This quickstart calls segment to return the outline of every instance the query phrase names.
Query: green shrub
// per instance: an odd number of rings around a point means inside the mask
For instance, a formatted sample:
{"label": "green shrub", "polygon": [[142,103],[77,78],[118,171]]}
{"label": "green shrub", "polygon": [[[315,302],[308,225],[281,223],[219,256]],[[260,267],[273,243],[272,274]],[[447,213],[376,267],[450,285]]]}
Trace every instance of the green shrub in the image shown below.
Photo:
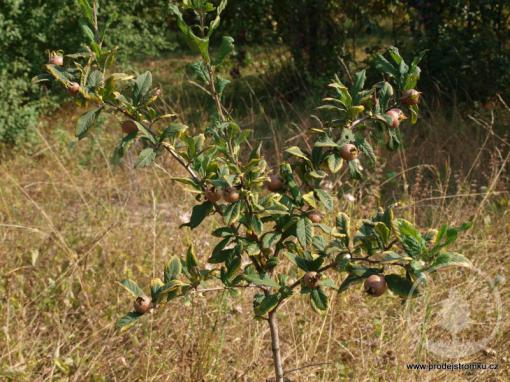
{"label": "green shrub", "polygon": [[[42,104],[34,102],[35,94],[31,92],[30,78],[39,72],[48,59],[48,51],[59,49],[65,53],[78,51],[86,41],[86,34],[80,27],[82,21],[78,5],[73,1],[49,0],[44,1],[32,0],[5,0],[1,2],[0,23],[0,86],[4,102],[0,103],[0,142],[15,144],[23,142],[31,135],[37,119],[37,108]],[[105,36],[105,42],[109,47],[120,45],[122,54],[119,58],[124,62],[129,57],[137,55],[154,55],[160,52],[174,50],[176,43],[164,17],[168,1],[158,0],[139,0],[124,2],[105,0],[101,5],[106,11],[101,15],[101,19],[111,32]]]}
{"label": "green shrub", "polygon": [[0,71],[0,92],[2,99],[0,106],[0,141],[10,145],[17,145],[21,143],[33,141],[38,114],[38,102],[30,100],[26,95],[30,87],[30,82],[23,78],[14,78],[4,71]]}

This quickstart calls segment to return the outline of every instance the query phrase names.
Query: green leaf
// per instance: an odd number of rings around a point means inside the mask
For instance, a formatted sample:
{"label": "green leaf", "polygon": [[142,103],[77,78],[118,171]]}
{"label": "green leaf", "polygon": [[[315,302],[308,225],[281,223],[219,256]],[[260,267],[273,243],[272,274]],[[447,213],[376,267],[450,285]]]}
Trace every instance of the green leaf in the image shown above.
{"label": "green leaf", "polygon": [[397,228],[396,234],[404,249],[411,257],[415,258],[419,257],[423,254],[426,249],[426,242],[416,228],[408,221],[404,219],[397,219],[396,230]]}
{"label": "green leaf", "polygon": [[339,148],[340,146],[335,142],[327,135],[323,135],[315,142],[314,147],[331,148]]}
{"label": "green leaf", "polygon": [[354,83],[354,85],[351,92],[353,96],[353,104],[357,105],[358,104],[359,104],[360,99],[359,95],[365,84],[366,78],[366,70],[361,70],[355,74]]}
{"label": "green leaf", "polygon": [[88,0],[78,0],[78,3],[81,9],[82,14],[84,15],[90,24],[90,25],[94,25],[93,10]]}
{"label": "green leaf", "polygon": [[312,243],[313,231],[313,224],[310,219],[306,216],[301,216],[296,225],[296,235],[300,244],[304,248],[306,248],[308,244]]}
{"label": "green leaf", "polygon": [[120,282],[121,286],[129,292],[132,296],[136,298],[136,297],[143,296],[144,294],[143,290],[139,287],[135,281],[129,279],[125,279]]}
{"label": "green leaf", "polygon": [[418,288],[413,288],[413,283],[408,279],[396,274],[392,274],[387,276],[386,274],[385,279],[390,290],[394,293],[400,296],[404,297],[408,297],[412,291],[412,297],[416,297],[419,293]]}
{"label": "green leaf", "polygon": [[375,163],[376,161],[376,156],[373,148],[369,142],[363,138],[356,140],[356,145],[361,152],[367,157],[368,157],[371,163]]}
{"label": "green leaf", "polygon": [[176,279],[180,274],[181,272],[181,263],[179,258],[175,256],[173,256],[166,265],[164,271],[164,280],[165,284],[172,280]]}
{"label": "green leaf", "polygon": [[334,206],[333,200],[331,196],[324,190],[320,189],[315,189],[315,194],[320,201],[323,205],[328,211],[332,211]]}
{"label": "green leaf", "polygon": [[116,327],[122,331],[126,330],[134,324],[143,314],[141,313],[134,312],[130,312],[119,319],[116,323]]}
{"label": "green leaf", "polygon": [[313,308],[317,311],[323,311],[327,310],[328,306],[328,300],[327,296],[322,289],[323,288],[315,288],[311,290],[310,297],[310,301]]}
{"label": "green leaf", "polygon": [[189,246],[186,255],[186,260],[185,262],[188,269],[188,270],[194,267],[198,266],[198,260],[195,254],[194,248],[193,246]]}
{"label": "green leaf", "polygon": [[310,163],[310,159],[306,156],[305,152],[304,154],[300,148],[296,146],[293,146],[286,149],[285,152],[289,153],[289,154],[305,160]]}
{"label": "green leaf", "polygon": [[326,159],[328,167],[331,172],[331,173],[336,174],[342,168],[343,164],[343,160],[338,154],[334,153],[327,155]]}
{"label": "green leaf", "polygon": [[195,205],[192,210],[192,214],[189,223],[185,223],[180,227],[187,226],[193,229],[199,226],[202,222],[214,209],[214,205],[211,202],[207,201],[199,205]]}
{"label": "green leaf", "polygon": [[[209,37],[201,38],[195,35],[192,30],[190,26],[186,24],[182,14],[176,4],[169,4],[168,7],[171,12],[177,17],[177,24],[183,35],[189,47],[194,51],[201,54],[204,61],[208,62],[210,61],[208,49],[209,47]],[[219,23],[219,16],[213,22],[216,28]],[[212,32],[211,27],[208,32],[210,33]]]}
{"label": "green leaf", "polygon": [[87,79],[87,87],[91,90],[92,90],[100,86],[103,80],[103,76],[102,72],[98,70],[93,70],[90,74]]}
{"label": "green leaf", "polygon": [[98,118],[102,110],[102,107],[100,107],[89,111],[83,114],[78,120],[76,128],[76,135],[78,139],[84,138],[89,130],[95,125]]}
{"label": "green leaf", "polygon": [[[157,302],[159,299],[160,292],[164,284],[162,280],[158,278],[153,278],[151,281],[151,297],[153,302]],[[174,280],[170,281],[173,282],[173,281]]]}
{"label": "green leaf", "polygon": [[241,213],[242,202],[238,201],[227,206],[226,208],[223,216],[226,224],[229,225],[239,220]]}
{"label": "green leaf", "polygon": [[146,71],[146,72],[138,76],[135,80],[135,87],[133,97],[135,101],[135,103],[139,103],[147,93],[148,93],[152,86],[152,74],[148,71]]}
{"label": "green leaf", "polygon": [[281,233],[273,232],[268,232],[263,235],[262,240],[262,248],[270,248],[274,245],[281,239],[282,235]]}
{"label": "green leaf", "polygon": [[399,72],[396,67],[380,54],[377,54],[374,59],[374,64],[375,68],[383,73],[395,78],[399,78]]}
{"label": "green leaf", "polygon": [[186,284],[179,280],[175,279],[169,281],[163,285],[156,285],[157,287],[157,293],[159,296],[158,300],[161,300],[164,296],[169,294],[171,292],[175,291]]}
{"label": "green leaf", "polygon": [[233,52],[235,48],[234,45],[234,40],[232,37],[228,36],[224,36],[223,35],[222,40],[215,57],[214,56],[213,65],[221,65],[226,58]]}
{"label": "green leaf", "polygon": [[157,154],[155,149],[151,147],[148,147],[141,151],[135,165],[136,168],[140,168],[147,167],[153,164]]}
{"label": "green leaf", "polygon": [[273,309],[278,305],[279,301],[279,294],[271,294],[266,296],[265,296],[260,303],[256,305],[254,311],[255,311],[255,315],[260,317],[264,315]]}
{"label": "green leaf", "polygon": [[95,38],[94,33],[87,24],[86,24],[82,22],[80,25],[83,32],[89,42],[90,43],[95,41]]}
{"label": "green leaf", "polygon": [[442,268],[455,265],[458,266],[463,266],[468,267],[472,266],[471,261],[461,254],[449,252],[445,252],[438,255],[427,269],[428,272],[434,271],[438,268]]}
{"label": "green leaf", "polygon": [[279,288],[279,284],[277,282],[270,278],[269,274],[265,274],[262,276],[256,273],[252,273],[250,274],[245,274],[244,277],[247,281],[256,285],[272,287],[273,288]]}

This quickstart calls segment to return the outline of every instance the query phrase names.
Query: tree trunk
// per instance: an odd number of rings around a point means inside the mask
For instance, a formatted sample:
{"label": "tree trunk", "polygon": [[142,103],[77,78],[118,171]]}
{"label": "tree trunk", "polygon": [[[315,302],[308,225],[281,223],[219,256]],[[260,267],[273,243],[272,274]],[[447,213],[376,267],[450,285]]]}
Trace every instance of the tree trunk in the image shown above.
{"label": "tree trunk", "polygon": [[284,375],[281,355],[280,350],[278,327],[276,313],[273,309],[268,315],[268,320],[270,328],[272,349],[274,366],[275,370],[275,382],[284,382]]}

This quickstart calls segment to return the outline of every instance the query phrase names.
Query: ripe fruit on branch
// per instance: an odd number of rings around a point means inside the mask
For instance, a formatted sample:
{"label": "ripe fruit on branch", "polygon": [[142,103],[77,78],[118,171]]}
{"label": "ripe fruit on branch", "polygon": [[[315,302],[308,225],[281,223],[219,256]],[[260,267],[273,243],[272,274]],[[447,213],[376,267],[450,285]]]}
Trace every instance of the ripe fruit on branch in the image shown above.
{"label": "ripe fruit on branch", "polygon": [[234,187],[229,187],[223,191],[223,199],[228,203],[232,203],[237,202],[240,198],[240,194],[238,190]]}
{"label": "ripe fruit on branch", "polygon": [[131,120],[126,120],[122,122],[121,126],[123,133],[127,135],[139,131],[135,122]]}
{"label": "ripe fruit on branch", "polygon": [[348,143],[343,145],[340,151],[340,155],[343,159],[347,161],[351,161],[357,158],[359,154],[359,152],[356,146],[352,144]]}
{"label": "ripe fruit on branch", "polygon": [[303,277],[303,282],[306,287],[312,289],[317,287],[321,277],[319,273],[312,271],[305,273]]}
{"label": "ripe fruit on branch", "polygon": [[75,95],[79,93],[80,89],[80,84],[76,82],[71,82],[68,87],[67,89],[68,91],[71,95]]}
{"label": "ripe fruit on branch", "polygon": [[270,180],[265,183],[267,189],[272,192],[277,192],[282,190],[284,185],[284,183],[282,177],[276,174],[272,174],[269,176]]}
{"label": "ripe fruit on branch", "polygon": [[64,61],[63,56],[62,56],[58,54],[52,54],[49,59],[48,63],[57,66],[63,66]]}
{"label": "ripe fruit on branch", "polygon": [[409,89],[404,92],[400,100],[402,104],[406,105],[407,106],[417,105],[419,102],[421,94],[422,93],[414,89]]}
{"label": "ripe fruit on branch", "polygon": [[222,195],[222,191],[219,189],[214,188],[216,187],[210,187],[212,188],[208,188],[205,192],[205,197],[209,202],[214,203],[218,202],[221,199]]}
{"label": "ripe fruit on branch", "polygon": [[135,311],[138,313],[144,314],[144,313],[148,312],[151,306],[151,298],[147,296],[140,296],[135,299],[133,306]]}
{"label": "ripe fruit on branch", "polygon": [[390,127],[393,128],[398,128],[400,124],[401,121],[407,119],[407,118],[401,110],[397,108],[394,108],[387,111],[386,114],[391,120]]}
{"label": "ripe fruit on branch", "polygon": [[365,280],[364,287],[365,291],[370,295],[374,297],[378,297],[382,295],[386,291],[387,287],[386,281],[385,280],[384,275],[377,275],[373,274],[375,275],[371,275]]}
{"label": "ripe fruit on branch", "polygon": [[322,218],[322,215],[317,211],[312,211],[308,213],[308,217],[312,222],[317,224],[321,222]]}

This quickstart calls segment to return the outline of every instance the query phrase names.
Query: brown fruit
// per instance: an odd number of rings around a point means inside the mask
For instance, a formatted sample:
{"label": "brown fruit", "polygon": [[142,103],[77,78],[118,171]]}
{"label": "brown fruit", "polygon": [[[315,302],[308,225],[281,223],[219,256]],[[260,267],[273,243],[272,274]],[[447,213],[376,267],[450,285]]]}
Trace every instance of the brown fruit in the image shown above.
{"label": "brown fruit", "polygon": [[273,192],[277,192],[282,190],[284,185],[283,179],[278,175],[273,174],[269,176],[270,180],[266,182],[266,187],[269,191]]}
{"label": "brown fruit", "polygon": [[205,197],[209,202],[214,203],[218,202],[221,199],[222,195],[222,191],[219,189],[214,188],[216,187],[210,187],[212,188],[208,188],[205,192]]}
{"label": "brown fruit", "polygon": [[139,131],[135,122],[131,120],[126,120],[122,122],[121,126],[123,133],[127,135]]}
{"label": "brown fruit", "polygon": [[303,277],[303,281],[304,285],[308,288],[312,288],[312,289],[317,287],[320,280],[320,276],[321,275],[316,272],[310,271],[312,272],[307,272]]}
{"label": "brown fruit", "polygon": [[366,280],[365,279],[364,288],[367,293],[372,296],[377,297],[381,296],[385,292],[387,288],[387,284],[385,280],[384,275],[370,275]]}
{"label": "brown fruit", "polygon": [[351,161],[357,158],[359,154],[357,147],[352,144],[348,143],[343,145],[340,151],[340,155],[343,159],[347,161]]}
{"label": "brown fruit", "polygon": [[420,100],[421,92],[418,91],[414,89],[409,89],[404,92],[400,100],[402,104],[403,104],[407,106],[417,105],[418,104]]}
{"label": "brown fruit", "polygon": [[80,91],[80,84],[76,82],[71,82],[68,87],[67,89],[68,91],[71,95],[75,95],[79,93]]}
{"label": "brown fruit", "polygon": [[57,66],[63,66],[64,61],[63,56],[56,54],[50,56],[48,63]]}
{"label": "brown fruit", "polygon": [[322,218],[321,214],[318,212],[316,211],[312,211],[308,213],[308,217],[312,222],[317,224],[321,222]]}
{"label": "brown fruit", "polygon": [[240,194],[238,190],[234,187],[229,187],[223,191],[223,196],[224,200],[228,203],[232,203],[237,202],[240,198]]}
{"label": "brown fruit", "polygon": [[134,306],[134,310],[138,313],[144,314],[144,313],[148,312],[151,307],[151,298],[147,296],[140,296],[135,299],[133,306]]}
{"label": "brown fruit", "polygon": [[400,124],[401,121],[406,119],[407,118],[401,110],[397,108],[389,109],[386,113],[386,115],[390,117],[391,120],[390,127],[394,128],[398,128]]}

